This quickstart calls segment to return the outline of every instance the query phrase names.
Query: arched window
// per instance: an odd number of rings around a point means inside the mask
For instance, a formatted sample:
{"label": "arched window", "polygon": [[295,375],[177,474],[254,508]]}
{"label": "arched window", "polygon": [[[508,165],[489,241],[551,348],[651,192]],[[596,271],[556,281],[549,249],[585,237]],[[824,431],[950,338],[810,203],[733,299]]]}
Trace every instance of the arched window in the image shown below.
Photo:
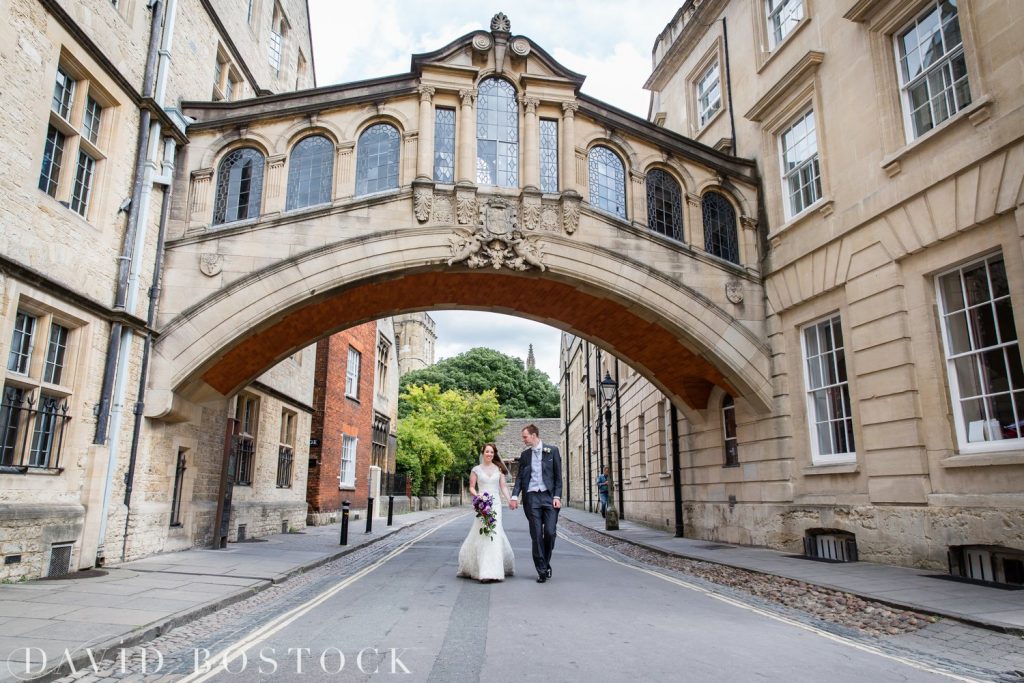
{"label": "arched window", "polygon": [[648,214],[648,225],[651,230],[681,242],[683,238],[682,197],[680,186],[669,173],[659,169],[654,169],[647,173],[646,183]]}
{"label": "arched window", "polygon": [[217,181],[214,217],[214,225],[257,217],[260,211],[264,165],[264,157],[258,150],[251,148],[239,148],[229,153],[220,164]]}
{"label": "arched window", "polygon": [[477,183],[481,185],[493,185],[507,187],[518,187],[519,108],[514,87],[506,81],[496,78],[490,78],[481,82],[478,89],[477,112]]}
{"label": "arched window", "polygon": [[286,211],[330,202],[332,194],[333,164],[335,145],[324,136],[314,135],[305,138],[293,147],[289,160]]}
{"label": "arched window", "polygon": [[393,125],[380,123],[369,127],[360,136],[357,147],[356,192],[357,196],[398,188],[399,150],[399,132]]}
{"label": "arched window", "polygon": [[704,231],[705,251],[710,254],[734,263],[739,263],[739,253],[735,212],[729,201],[721,194],[710,190],[702,197],[702,212]]}
{"label": "arched window", "polygon": [[722,405],[723,437],[724,447],[724,466],[729,467],[738,466],[738,443],[736,431],[736,421],[734,400],[732,396],[727,395],[723,398]]}
{"label": "arched window", "polygon": [[589,173],[589,192],[591,205],[625,219],[626,215],[626,205],[624,165],[618,156],[607,147],[597,146],[590,150],[588,157]]}

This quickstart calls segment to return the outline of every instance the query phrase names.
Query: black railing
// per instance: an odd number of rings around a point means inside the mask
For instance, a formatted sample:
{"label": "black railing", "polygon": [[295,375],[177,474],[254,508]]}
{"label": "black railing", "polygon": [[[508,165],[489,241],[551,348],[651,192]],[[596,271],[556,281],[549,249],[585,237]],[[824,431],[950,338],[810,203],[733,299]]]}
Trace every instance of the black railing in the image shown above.
{"label": "black railing", "polygon": [[290,488],[292,481],[292,475],[294,456],[292,447],[282,445],[279,448],[279,452],[277,472],[277,488]]}
{"label": "black railing", "polygon": [[254,447],[254,440],[252,436],[244,435],[234,435],[233,440],[233,446],[229,466],[229,477],[235,485],[251,485],[252,479]]}
{"label": "black railing", "polygon": [[30,469],[49,470],[60,470],[60,458],[67,425],[71,418],[67,399],[44,395],[39,402],[20,388],[6,386],[0,404],[0,465],[8,471],[25,472]]}

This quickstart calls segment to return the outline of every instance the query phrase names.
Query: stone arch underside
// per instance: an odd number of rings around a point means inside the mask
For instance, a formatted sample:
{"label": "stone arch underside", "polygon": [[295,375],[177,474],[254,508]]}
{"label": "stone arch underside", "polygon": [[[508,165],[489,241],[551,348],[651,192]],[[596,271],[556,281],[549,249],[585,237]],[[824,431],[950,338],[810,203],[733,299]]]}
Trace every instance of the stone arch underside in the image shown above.
{"label": "stone arch underside", "polygon": [[670,396],[695,409],[704,409],[713,386],[744,397],[758,410],[768,410],[771,403],[769,350],[750,331],[695,291],[617,254],[554,241],[547,243],[547,271],[474,270],[444,265],[450,249],[429,230],[416,235],[382,235],[349,241],[296,256],[233,283],[182,312],[165,326],[157,343],[151,387],[189,398],[209,389],[228,396],[293,351],[334,332],[370,320],[407,311],[455,308],[497,311],[541,321],[596,342],[635,367]]}

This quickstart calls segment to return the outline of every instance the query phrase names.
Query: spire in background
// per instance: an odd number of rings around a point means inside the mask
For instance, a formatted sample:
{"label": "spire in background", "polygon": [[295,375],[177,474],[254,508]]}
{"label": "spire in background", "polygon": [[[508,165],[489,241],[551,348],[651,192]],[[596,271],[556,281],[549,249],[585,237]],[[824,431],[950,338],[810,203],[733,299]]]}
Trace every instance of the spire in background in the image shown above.
{"label": "spire in background", "polygon": [[534,370],[535,368],[535,358],[532,344],[530,344],[526,363],[526,367],[527,371]]}

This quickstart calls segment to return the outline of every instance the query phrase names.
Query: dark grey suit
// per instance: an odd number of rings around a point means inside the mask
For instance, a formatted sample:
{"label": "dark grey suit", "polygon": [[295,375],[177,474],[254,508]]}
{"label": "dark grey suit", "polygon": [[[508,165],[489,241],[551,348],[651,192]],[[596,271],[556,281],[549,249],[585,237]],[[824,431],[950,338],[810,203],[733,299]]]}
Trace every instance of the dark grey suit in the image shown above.
{"label": "dark grey suit", "polygon": [[529,523],[534,563],[539,575],[545,575],[550,567],[550,561],[556,537],[558,510],[553,507],[553,499],[562,497],[562,465],[558,447],[543,445],[541,456],[541,472],[546,492],[528,492],[532,473],[532,449],[528,448],[521,453],[518,472],[512,495],[520,498]]}

